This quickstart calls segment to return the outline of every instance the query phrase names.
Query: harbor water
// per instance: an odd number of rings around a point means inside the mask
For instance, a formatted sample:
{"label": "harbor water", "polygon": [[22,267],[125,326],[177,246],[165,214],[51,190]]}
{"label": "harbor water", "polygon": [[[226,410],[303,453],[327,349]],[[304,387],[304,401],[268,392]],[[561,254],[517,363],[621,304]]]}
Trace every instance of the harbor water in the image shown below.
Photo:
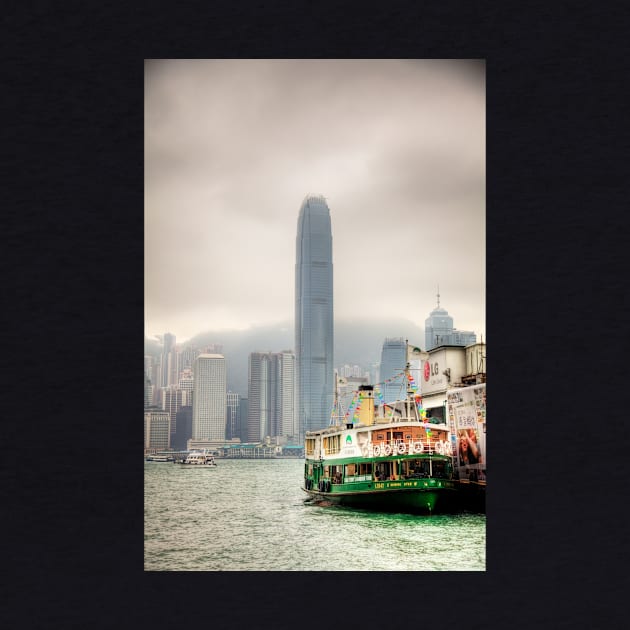
{"label": "harbor water", "polygon": [[170,463],[145,462],[144,467],[144,570],[153,571],[486,571],[486,517],[482,514],[469,514],[420,516],[380,513],[335,506],[324,507],[312,504],[300,488],[304,465],[302,459],[218,459],[218,467],[186,466]]}

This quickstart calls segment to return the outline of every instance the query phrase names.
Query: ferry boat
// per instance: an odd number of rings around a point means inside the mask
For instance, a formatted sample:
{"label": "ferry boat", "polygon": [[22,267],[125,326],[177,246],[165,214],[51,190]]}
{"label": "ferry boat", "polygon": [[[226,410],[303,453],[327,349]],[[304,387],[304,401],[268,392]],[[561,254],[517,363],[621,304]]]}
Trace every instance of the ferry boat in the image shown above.
{"label": "ferry boat", "polygon": [[205,451],[191,451],[186,457],[185,459],[178,463],[182,465],[193,466],[205,466],[216,467],[217,465],[212,454],[210,454]]}
{"label": "ferry boat", "polygon": [[[421,406],[421,397],[415,394],[411,384],[408,362],[404,371],[407,382],[406,398],[391,404],[375,405],[374,387],[369,385],[359,386],[360,411],[349,422],[347,415],[331,419],[331,426],[305,434],[304,490],[313,501],[375,510],[427,514],[453,511],[456,504],[456,491],[453,476],[454,440],[446,424],[427,422],[426,412]],[[338,408],[338,390],[334,405]]]}
{"label": "ferry boat", "polygon": [[145,457],[147,462],[170,462],[174,461],[174,457],[167,455],[157,453],[159,454],[150,454]]}

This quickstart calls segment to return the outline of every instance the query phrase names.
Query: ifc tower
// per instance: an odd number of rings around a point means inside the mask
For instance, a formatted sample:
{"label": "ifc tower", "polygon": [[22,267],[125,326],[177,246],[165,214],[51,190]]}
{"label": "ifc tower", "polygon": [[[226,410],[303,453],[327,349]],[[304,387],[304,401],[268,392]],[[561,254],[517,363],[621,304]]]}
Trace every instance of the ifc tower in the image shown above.
{"label": "ifc tower", "polygon": [[300,208],[296,241],[295,288],[295,351],[297,367],[297,406],[299,435],[302,442],[306,431],[319,429],[328,426],[333,403],[334,389],[333,345],[334,337],[332,239],[330,212],[325,198],[320,195],[307,195]]}

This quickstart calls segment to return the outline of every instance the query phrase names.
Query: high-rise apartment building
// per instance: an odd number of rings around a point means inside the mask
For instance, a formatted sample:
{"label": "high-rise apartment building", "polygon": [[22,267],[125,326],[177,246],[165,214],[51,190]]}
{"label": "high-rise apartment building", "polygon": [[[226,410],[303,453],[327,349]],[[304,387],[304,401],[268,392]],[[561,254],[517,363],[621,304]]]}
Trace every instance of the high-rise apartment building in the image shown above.
{"label": "high-rise apartment building", "polygon": [[399,375],[405,370],[407,359],[407,345],[405,339],[401,337],[395,338],[386,338],[383,343],[381,357],[381,361],[379,373],[380,390],[383,397],[383,402],[392,402],[404,398],[406,394],[407,381]]}
{"label": "high-rise apartment building", "polygon": [[227,375],[226,364],[224,356],[219,354],[201,354],[195,359],[193,371],[194,384],[193,395],[193,409],[192,438],[196,440],[225,440],[227,400],[227,390],[226,385]]}
{"label": "high-rise apartment building", "polygon": [[309,195],[304,200],[300,208],[296,241],[295,292],[295,353],[297,365],[297,395],[299,440],[302,441],[306,431],[323,428],[328,425],[333,404],[334,388],[333,345],[334,338],[332,237],[330,212],[324,196]]}
{"label": "high-rise apartment building", "polygon": [[248,374],[248,405],[247,442],[259,442],[268,436],[273,437],[280,436],[297,440],[297,428],[295,420],[295,356],[290,350],[277,353],[269,353],[255,352],[250,354]]}
{"label": "high-rise apartment building", "polygon": [[153,449],[158,450],[168,449],[170,446],[170,414],[164,410],[156,409],[144,409],[144,445],[145,451]]}
{"label": "high-rise apartment building", "polygon": [[437,299],[437,307],[433,310],[425,321],[425,349],[427,351],[439,346],[446,345],[465,346],[476,343],[476,334],[471,331],[460,331],[454,328],[453,323],[453,319],[444,308],[440,308],[439,300],[440,296],[438,289]]}

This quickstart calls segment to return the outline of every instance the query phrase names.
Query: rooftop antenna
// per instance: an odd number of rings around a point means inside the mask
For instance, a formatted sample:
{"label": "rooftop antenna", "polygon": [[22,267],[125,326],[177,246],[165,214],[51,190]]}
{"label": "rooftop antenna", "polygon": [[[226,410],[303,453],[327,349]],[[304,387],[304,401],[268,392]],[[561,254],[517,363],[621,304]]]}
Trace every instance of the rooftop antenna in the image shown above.
{"label": "rooftop antenna", "polygon": [[438,283],[437,290],[437,305],[438,309],[440,305],[439,297],[440,299],[439,289],[439,285]]}

